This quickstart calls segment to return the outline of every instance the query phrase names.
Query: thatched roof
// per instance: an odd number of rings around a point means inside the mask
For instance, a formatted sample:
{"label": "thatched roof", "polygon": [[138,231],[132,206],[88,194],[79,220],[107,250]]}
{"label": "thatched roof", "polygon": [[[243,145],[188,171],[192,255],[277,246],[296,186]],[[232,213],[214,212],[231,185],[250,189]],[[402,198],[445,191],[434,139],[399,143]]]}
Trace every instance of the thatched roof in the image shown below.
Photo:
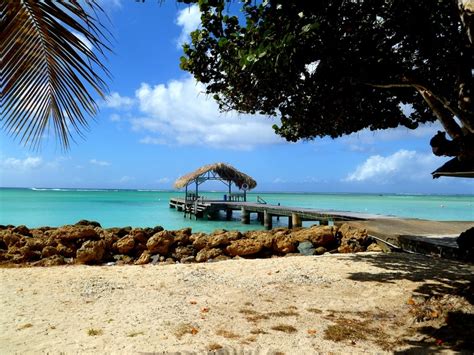
{"label": "thatched roof", "polygon": [[235,185],[241,189],[245,183],[247,186],[247,190],[255,188],[257,184],[255,180],[249,176],[239,171],[230,165],[223,163],[216,163],[214,164],[206,165],[199,168],[195,171],[185,175],[176,180],[174,184],[175,188],[181,188],[195,181],[196,179],[209,172],[213,172],[219,176],[223,180],[232,181]]}
{"label": "thatched roof", "polygon": [[432,173],[433,178],[439,178],[440,176],[463,177],[470,178],[474,178],[474,161],[460,161],[456,158],[453,158]]}

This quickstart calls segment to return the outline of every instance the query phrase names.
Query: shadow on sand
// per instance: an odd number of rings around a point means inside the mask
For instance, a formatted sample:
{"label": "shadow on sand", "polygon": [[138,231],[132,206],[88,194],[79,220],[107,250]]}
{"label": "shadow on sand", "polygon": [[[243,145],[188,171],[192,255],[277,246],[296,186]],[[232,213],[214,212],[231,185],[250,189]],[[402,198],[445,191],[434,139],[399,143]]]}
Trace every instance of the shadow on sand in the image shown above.
{"label": "shadow on sand", "polygon": [[[453,261],[414,254],[395,253],[382,254],[358,255],[352,260],[365,262],[382,269],[379,273],[370,273],[360,272],[350,274],[349,279],[362,282],[366,281],[386,283],[393,283],[397,280],[410,280],[421,284],[414,291],[413,296],[427,300],[448,295],[459,296],[465,299],[470,305],[474,305],[474,265]],[[405,344],[411,347],[399,353],[433,353],[447,348],[452,350],[470,353],[474,350],[474,314],[453,309],[452,311],[447,310],[445,319],[439,327],[431,326],[421,326],[414,328],[421,338],[437,339],[437,344],[432,341],[423,341],[404,340]]]}

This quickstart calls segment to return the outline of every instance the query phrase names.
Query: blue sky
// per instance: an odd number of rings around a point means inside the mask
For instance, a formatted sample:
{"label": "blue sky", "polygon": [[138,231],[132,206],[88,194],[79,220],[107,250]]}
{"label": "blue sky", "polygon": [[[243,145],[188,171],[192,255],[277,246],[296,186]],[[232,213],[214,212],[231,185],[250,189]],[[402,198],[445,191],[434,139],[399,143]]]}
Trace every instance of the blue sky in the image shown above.
{"label": "blue sky", "polygon": [[288,143],[274,134],[271,127],[276,121],[267,117],[219,113],[216,104],[202,93],[204,89],[189,74],[179,70],[180,44],[188,39],[187,34],[199,25],[198,9],[166,1],[160,6],[154,1],[139,3],[133,1],[103,0],[103,5],[110,18],[114,53],[109,55],[107,65],[114,77],[109,81],[110,93],[107,101],[100,104],[101,110],[83,140],[79,137],[68,152],[62,151],[52,134],[45,134],[40,150],[34,152],[0,131],[0,187],[128,188],[151,189],[170,189],[176,178],[202,165],[217,162],[226,162],[257,179],[259,191],[371,192],[420,193],[474,193],[474,181],[466,179],[441,178],[433,181],[430,173],[448,159],[432,156],[428,141],[440,127],[435,123],[413,131],[402,128],[376,132],[364,131],[334,140],[328,138],[295,143]]}

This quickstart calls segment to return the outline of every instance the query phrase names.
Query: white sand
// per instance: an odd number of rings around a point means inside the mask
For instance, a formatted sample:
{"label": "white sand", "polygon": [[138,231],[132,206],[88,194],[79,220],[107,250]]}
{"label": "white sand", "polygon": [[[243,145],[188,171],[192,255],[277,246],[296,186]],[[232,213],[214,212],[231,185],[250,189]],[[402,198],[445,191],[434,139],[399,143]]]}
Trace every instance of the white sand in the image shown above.
{"label": "white sand", "polygon": [[[406,333],[412,323],[407,302],[418,288],[437,285],[440,290],[454,282],[464,283],[474,272],[474,266],[403,254],[378,254],[366,253],[354,255],[331,255],[319,257],[291,257],[260,260],[233,260],[214,263],[195,264],[129,266],[74,266],[39,268],[0,269],[0,353],[123,353],[204,352],[213,347],[223,346],[221,353],[274,353],[301,354],[332,351],[336,353],[383,352],[379,346],[370,340],[347,340],[336,342],[324,339],[325,329],[340,317],[372,317],[374,326],[383,330],[393,338],[418,336]],[[278,325],[291,325],[297,330],[293,334],[271,329]],[[91,330],[98,330],[100,335],[88,335]],[[254,315],[256,320],[246,319]]]}

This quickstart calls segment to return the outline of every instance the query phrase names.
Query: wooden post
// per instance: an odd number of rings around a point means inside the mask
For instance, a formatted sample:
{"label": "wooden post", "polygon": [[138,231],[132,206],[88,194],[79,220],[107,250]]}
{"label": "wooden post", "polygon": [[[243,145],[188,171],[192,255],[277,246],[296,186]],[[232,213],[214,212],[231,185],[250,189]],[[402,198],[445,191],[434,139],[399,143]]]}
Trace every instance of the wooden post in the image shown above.
{"label": "wooden post", "polygon": [[291,216],[288,216],[288,229],[291,229],[293,227],[292,218]]}
{"label": "wooden post", "polygon": [[272,216],[266,209],[264,212],[264,225],[267,230],[272,229]]}
{"label": "wooden post", "polygon": [[259,224],[263,224],[264,218],[264,213],[262,212],[257,212],[257,220],[261,223]]}
{"label": "wooden post", "polygon": [[324,226],[329,224],[327,219],[324,219],[319,221],[319,225]]}
{"label": "wooden post", "polygon": [[291,215],[292,221],[292,228],[301,227],[302,225],[302,221],[300,216],[296,213],[292,213],[292,217]]}
{"label": "wooden post", "polygon": [[232,213],[233,213],[232,209],[227,209],[226,212],[226,220],[230,221],[232,218]]}
{"label": "wooden post", "polygon": [[242,207],[241,209],[242,217],[241,215],[241,220],[242,224],[249,224],[250,222],[250,215],[249,211],[244,208],[246,207]]}

